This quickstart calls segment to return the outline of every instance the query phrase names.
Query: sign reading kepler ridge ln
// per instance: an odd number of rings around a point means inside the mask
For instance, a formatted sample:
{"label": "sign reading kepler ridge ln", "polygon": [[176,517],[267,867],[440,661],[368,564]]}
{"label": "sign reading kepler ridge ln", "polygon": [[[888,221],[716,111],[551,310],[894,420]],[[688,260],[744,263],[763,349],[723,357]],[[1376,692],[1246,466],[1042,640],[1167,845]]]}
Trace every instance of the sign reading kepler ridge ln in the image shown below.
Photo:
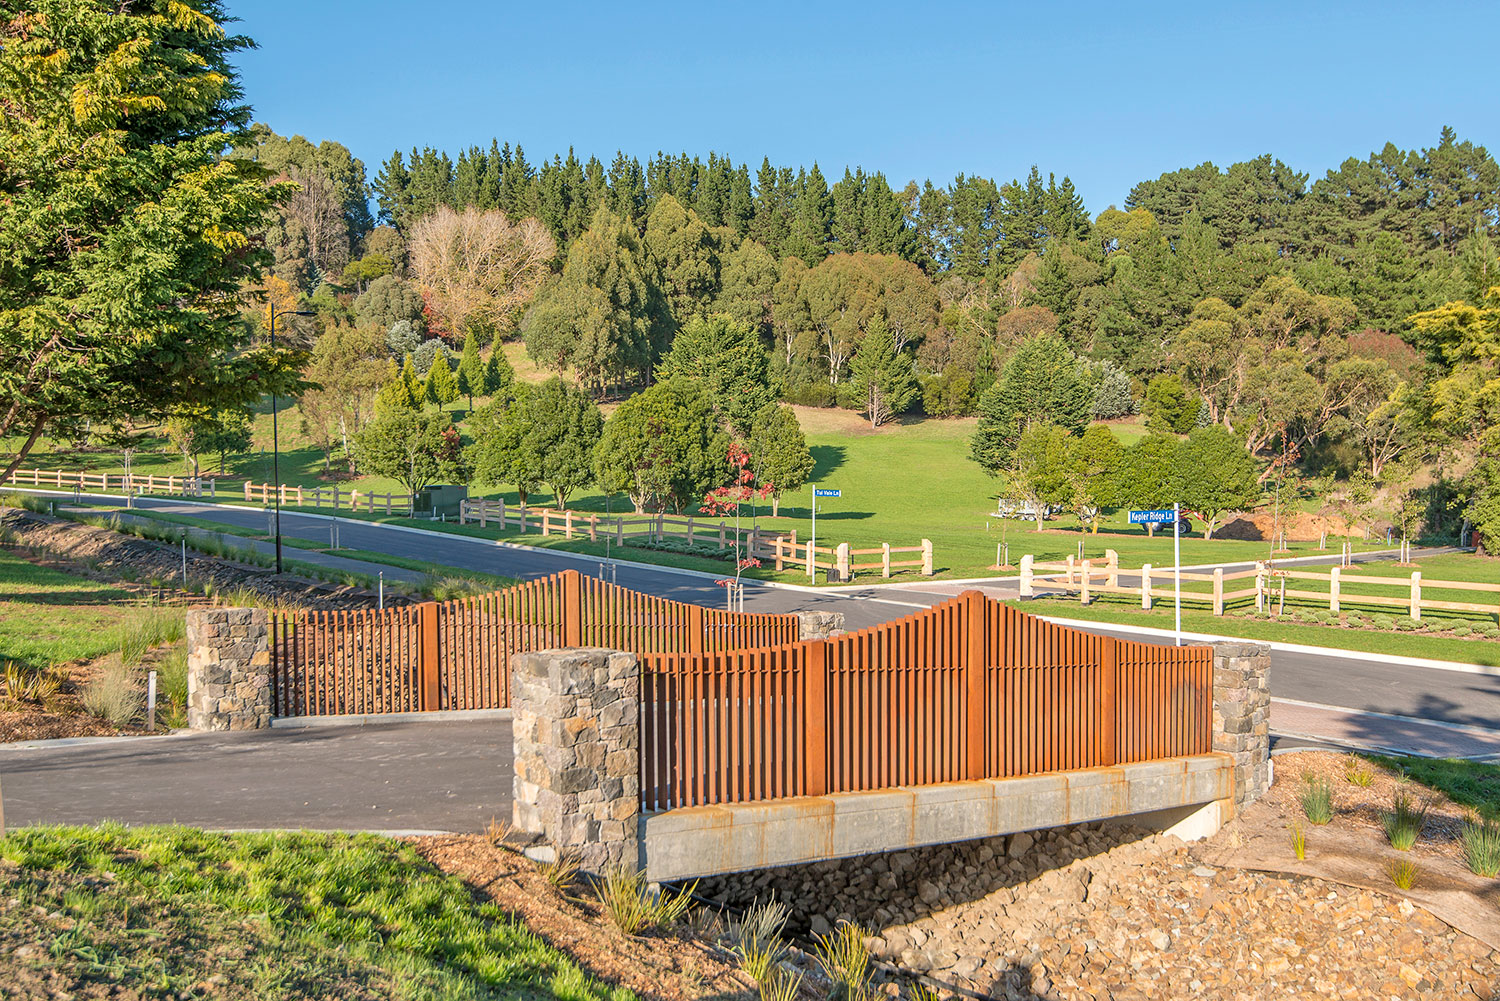
{"label": "sign reading kepler ridge ln", "polygon": [[1178,517],[1174,509],[1153,509],[1151,510],[1131,510],[1128,514],[1128,523],[1133,524],[1157,524],[1173,522]]}

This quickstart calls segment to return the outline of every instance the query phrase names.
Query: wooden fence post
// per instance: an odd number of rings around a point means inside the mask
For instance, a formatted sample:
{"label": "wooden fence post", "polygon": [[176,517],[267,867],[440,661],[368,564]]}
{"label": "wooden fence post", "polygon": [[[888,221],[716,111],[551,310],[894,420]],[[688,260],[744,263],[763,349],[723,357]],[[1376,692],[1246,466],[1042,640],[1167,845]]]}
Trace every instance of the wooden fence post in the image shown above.
{"label": "wooden fence post", "polygon": [[933,546],[930,539],[922,539],[923,555],[923,564],[921,570],[922,575],[931,577],[934,573],[933,562]]}
{"label": "wooden fence post", "polygon": [[721,519],[718,528],[718,547],[721,551],[726,548],[726,523]]}
{"label": "wooden fence post", "polygon": [[1418,622],[1421,618],[1421,571],[1415,571],[1411,574],[1410,597],[1410,617]]}
{"label": "wooden fence post", "polygon": [[693,516],[689,515],[687,521],[687,541],[690,546],[694,543],[695,526]]}
{"label": "wooden fence post", "polygon": [[1080,569],[1080,601],[1081,605],[1086,605],[1090,603],[1091,572],[1092,568],[1090,560],[1086,559],[1082,561]]}
{"label": "wooden fence post", "polygon": [[436,602],[423,602],[418,607],[418,628],[419,636],[418,673],[420,688],[420,706],[423,711],[433,711],[440,708],[439,608]]}
{"label": "wooden fence post", "polygon": [[541,533],[544,538],[550,536],[551,526],[550,519],[551,513],[551,509],[543,508],[541,515]]}
{"label": "wooden fence post", "polygon": [[804,771],[804,794],[808,796],[824,796],[829,790],[827,758],[826,709],[828,672],[827,665],[828,649],[833,640],[816,640],[804,645],[804,679],[805,693],[802,732]]}
{"label": "wooden fence post", "polygon": [[1071,585],[1074,581],[1074,565],[1075,557],[1071,554],[1066,555],[1066,582]]}
{"label": "wooden fence post", "polygon": [[971,781],[985,778],[985,704],[984,693],[987,669],[985,654],[985,637],[984,624],[986,600],[980,591],[971,590],[964,593],[967,642],[965,669],[966,694],[965,759],[965,777]]}
{"label": "wooden fence post", "polygon": [[570,509],[564,512],[565,520],[565,538],[569,540],[573,539],[573,513]]}
{"label": "wooden fence post", "polygon": [[882,574],[883,578],[889,578],[891,573],[890,566],[890,544],[887,542],[882,542]]}
{"label": "wooden fence post", "polygon": [[1223,568],[1214,568],[1213,579],[1213,615],[1218,616],[1224,615],[1223,594]]}
{"label": "wooden fence post", "polygon": [[526,530],[526,507],[523,501],[519,507],[518,521],[520,534],[525,534]]}
{"label": "wooden fence post", "polygon": [[773,542],[775,565],[775,569],[778,573],[784,570],[784,543],[782,538],[778,536]]}
{"label": "wooden fence post", "polygon": [[1141,579],[1141,608],[1148,611],[1152,608],[1153,602],[1151,592],[1152,584],[1151,580],[1152,570],[1152,564],[1147,563],[1142,566],[1140,573]]}
{"label": "wooden fence post", "polygon": [[563,646],[568,647],[577,647],[583,644],[581,588],[581,577],[578,571],[565,569],[562,573],[563,595]]}
{"label": "wooden fence post", "polygon": [[592,543],[597,541],[597,528],[598,518],[597,514],[590,514],[589,519],[589,539]]}
{"label": "wooden fence post", "polygon": [[1336,614],[1340,612],[1341,567],[1334,567],[1330,569],[1330,611]]}
{"label": "wooden fence post", "polygon": [[1098,739],[1095,765],[1100,766],[1111,766],[1116,764],[1116,669],[1118,657],[1118,639],[1106,636],[1101,640],[1101,660],[1097,686],[1097,731]]}
{"label": "wooden fence post", "polygon": [[836,549],[836,575],[839,581],[847,583],[851,577],[849,547],[848,542],[840,542]]}
{"label": "wooden fence post", "polygon": [[1034,558],[1032,554],[1027,554],[1022,557],[1020,567],[1020,577],[1018,585],[1018,596],[1024,598],[1034,597],[1034,592],[1033,582],[1034,574],[1033,566]]}
{"label": "wooden fence post", "polygon": [[805,544],[806,571],[809,578],[815,578],[816,571],[814,546],[811,541]]}
{"label": "wooden fence post", "polygon": [[1107,587],[1116,588],[1119,584],[1119,556],[1118,552],[1112,549],[1107,549],[1106,553],[1109,575],[1106,580]]}
{"label": "wooden fence post", "polygon": [[624,545],[624,520],[623,516],[616,517],[616,543],[619,547]]}

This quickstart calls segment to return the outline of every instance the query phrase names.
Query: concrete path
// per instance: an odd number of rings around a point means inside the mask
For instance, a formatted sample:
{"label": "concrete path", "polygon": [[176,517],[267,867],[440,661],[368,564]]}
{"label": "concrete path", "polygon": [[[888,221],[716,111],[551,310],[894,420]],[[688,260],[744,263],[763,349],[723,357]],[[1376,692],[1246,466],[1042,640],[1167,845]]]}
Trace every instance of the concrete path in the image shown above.
{"label": "concrete path", "polygon": [[109,819],[131,824],[179,823],[213,829],[299,828],[337,830],[478,832],[494,817],[511,817],[512,765],[511,722],[490,718],[477,720],[344,725],[248,732],[114,738],[73,745],[52,744],[30,748],[0,745],[0,789],[7,826],[36,824],[90,824]]}

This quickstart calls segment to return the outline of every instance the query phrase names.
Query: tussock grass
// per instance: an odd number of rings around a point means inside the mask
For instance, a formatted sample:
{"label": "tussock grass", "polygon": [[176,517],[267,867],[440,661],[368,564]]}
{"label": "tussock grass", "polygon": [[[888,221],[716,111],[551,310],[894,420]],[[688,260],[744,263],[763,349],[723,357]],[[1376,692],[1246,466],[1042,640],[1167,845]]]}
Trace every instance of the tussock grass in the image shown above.
{"label": "tussock grass", "polygon": [[736,956],[742,969],[759,984],[769,980],[785,955],[787,948],[782,936],[789,913],[787,906],[771,898],[765,903],[755,902],[744,914],[738,922],[731,923],[729,930],[730,951]]}
{"label": "tussock grass", "polygon": [[687,913],[696,883],[674,894],[663,891],[654,893],[648,888],[644,873],[621,866],[610,868],[599,888],[600,897],[610,921],[625,934],[634,935],[646,930],[668,927],[674,924]]}
{"label": "tussock grass", "polygon": [[1461,833],[1463,854],[1467,866],[1477,875],[1490,878],[1500,876],[1500,820],[1487,817],[1474,817],[1466,820]]}
{"label": "tussock grass", "polygon": [[1428,802],[1417,804],[1409,791],[1399,787],[1393,794],[1392,810],[1382,813],[1382,825],[1392,847],[1401,851],[1410,850],[1416,843],[1425,825],[1429,806]]}
{"label": "tussock grass", "polygon": [[118,726],[128,724],[140,713],[144,704],[144,697],[129,669],[116,655],[105,660],[96,673],[84,686],[80,694],[82,704],[88,712]]}
{"label": "tussock grass", "polygon": [[1306,830],[1299,824],[1293,824],[1291,831],[1292,846],[1295,858],[1298,860],[1304,860],[1306,856]]}
{"label": "tussock grass", "polygon": [[851,1001],[861,1001],[869,991],[871,958],[866,942],[867,932],[858,924],[842,922],[826,935],[817,936],[816,955],[820,966],[836,987],[831,997]]}
{"label": "tussock grass", "polygon": [[1421,873],[1420,867],[1410,859],[1399,859],[1391,862],[1387,868],[1387,872],[1392,882],[1399,890],[1410,890],[1418,883]]}
{"label": "tussock grass", "polygon": [[1331,784],[1326,777],[1308,775],[1304,775],[1304,787],[1298,797],[1308,822],[1315,825],[1326,825],[1332,820],[1332,793]]}

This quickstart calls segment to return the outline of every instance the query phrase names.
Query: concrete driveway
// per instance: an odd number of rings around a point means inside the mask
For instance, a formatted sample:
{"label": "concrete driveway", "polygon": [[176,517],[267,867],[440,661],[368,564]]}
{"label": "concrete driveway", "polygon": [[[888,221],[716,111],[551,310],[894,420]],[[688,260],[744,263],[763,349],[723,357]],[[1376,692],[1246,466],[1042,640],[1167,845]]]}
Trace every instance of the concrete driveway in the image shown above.
{"label": "concrete driveway", "polygon": [[494,817],[510,818],[513,761],[510,720],[490,718],[475,720],[414,721],[156,737],[120,737],[85,744],[0,747],[0,790],[7,827],[35,824],[90,824],[111,819],[133,824],[179,823],[213,829],[303,828],[325,830],[478,832]]}

